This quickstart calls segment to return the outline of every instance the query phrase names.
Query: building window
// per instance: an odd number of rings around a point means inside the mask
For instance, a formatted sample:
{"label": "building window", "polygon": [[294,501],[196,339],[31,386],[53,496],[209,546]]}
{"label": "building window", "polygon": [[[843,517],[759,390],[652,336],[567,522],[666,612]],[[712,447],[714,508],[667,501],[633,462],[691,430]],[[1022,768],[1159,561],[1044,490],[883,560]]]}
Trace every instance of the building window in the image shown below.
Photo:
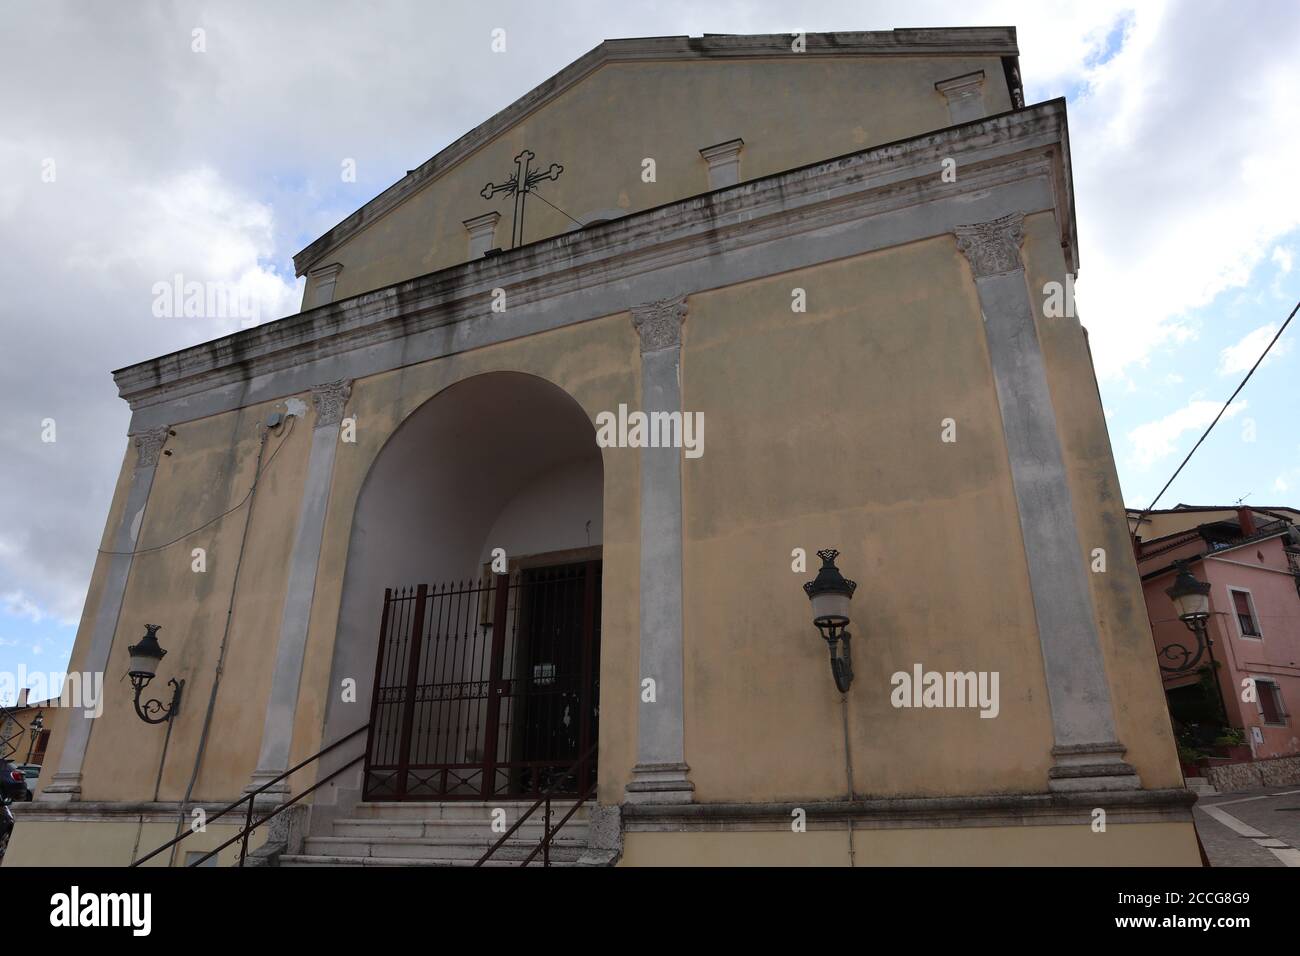
{"label": "building window", "polygon": [[1229,588],[1240,636],[1246,638],[1262,639],[1262,637],[1250,592],[1244,589]]}
{"label": "building window", "polygon": [[1274,725],[1286,725],[1287,714],[1278,684],[1270,680],[1256,679],[1255,684],[1262,717],[1264,723]]}

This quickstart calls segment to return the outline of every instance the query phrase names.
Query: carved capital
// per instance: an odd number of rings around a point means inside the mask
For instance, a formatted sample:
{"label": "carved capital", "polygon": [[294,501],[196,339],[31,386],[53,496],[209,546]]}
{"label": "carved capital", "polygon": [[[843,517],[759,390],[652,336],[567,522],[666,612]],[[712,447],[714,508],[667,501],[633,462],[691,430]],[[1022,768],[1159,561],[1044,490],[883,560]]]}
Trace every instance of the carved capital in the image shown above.
{"label": "carved capital", "polygon": [[135,436],[134,443],[137,453],[136,469],[156,467],[162,449],[170,431],[168,426],[159,426],[143,431]]}
{"label": "carved capital", "polygon": [[686,317],[687,307],[685,294],[632,307],[632,322],[640,337],[641,351],[643,353],[681,346],[681,329]]}
{"label": "carved capital", "polygon": [[967,256],[976,279],[1015,272],[1024,268],[1018,251],[1023,238],[1023,213],[1016,212],[985,223],[958,226],[954,228],[958,249]]}
{"label": "carved capital", "polygon": [[312,398],[316,414],[316,427],[336,424],[341,421],[345,404],[350,395],[351,379],[341,379],[337,381],[318,385],[312,387]]}

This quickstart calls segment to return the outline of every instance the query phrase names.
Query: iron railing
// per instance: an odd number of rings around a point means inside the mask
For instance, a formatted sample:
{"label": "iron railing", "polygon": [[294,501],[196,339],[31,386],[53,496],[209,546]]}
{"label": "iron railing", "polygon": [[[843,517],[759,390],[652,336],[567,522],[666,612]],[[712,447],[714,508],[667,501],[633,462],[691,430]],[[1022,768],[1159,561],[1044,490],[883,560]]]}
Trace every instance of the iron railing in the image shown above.
{"label": "iron railing", "polygon": [[[247,805],[244,825],[238,833],[187,866],[199,866],[238,840],[241,844],[238,866],[244,867],[247,854],[249,836],[256,829],[326,783],[364,759],[364,751],[291,799],[278,805],[257,821],[253,820],[255,799],[265,791],[369,729],[370,724],[365,724],[341,738],[207,818],[205,824],[216,820],[243,804]],[[132,867],[138,866],[185,840],[196,831],[187,827],[185,832],[132,863]]]}
{"label": "iron railing", "polygon": [[596,783],[593,777],[578,794],[573,804],[557,824],[551,825],[552,810],[551,806],[552,796],[568,779],[576,776],[587,762],[596,755],[597,745],[593,744],[561,777],[548,786],[543,794],[475,863],[474,867],[482,866],[539,808],[544,806],[543,839],[519,865],[526,868],[540,852],[543,856],[543,866],[550,867],[550,843],[558,832],[595,791]]}

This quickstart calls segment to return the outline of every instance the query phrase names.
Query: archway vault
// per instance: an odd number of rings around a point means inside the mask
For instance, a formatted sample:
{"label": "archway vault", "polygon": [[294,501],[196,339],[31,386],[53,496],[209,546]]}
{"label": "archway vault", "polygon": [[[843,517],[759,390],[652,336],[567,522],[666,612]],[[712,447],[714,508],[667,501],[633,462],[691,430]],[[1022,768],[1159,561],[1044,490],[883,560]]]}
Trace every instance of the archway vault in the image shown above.
{"label": "archway vault", "polygon": [[[372,464],[356,501],[340,607],[333,674],[355,676],[359,701],[372,717],[364,789],[370,799],[474,798],[538,792],[594,746],[598,697],[603,466],[592,423],[577,402],[559,387],[533,374],[489,371],[449,386],[411,413],[393,433]],[[345,731],[343,717],[329,713],[326,736]],[[590,781],[594,765],[569,780],[575,786]]]}

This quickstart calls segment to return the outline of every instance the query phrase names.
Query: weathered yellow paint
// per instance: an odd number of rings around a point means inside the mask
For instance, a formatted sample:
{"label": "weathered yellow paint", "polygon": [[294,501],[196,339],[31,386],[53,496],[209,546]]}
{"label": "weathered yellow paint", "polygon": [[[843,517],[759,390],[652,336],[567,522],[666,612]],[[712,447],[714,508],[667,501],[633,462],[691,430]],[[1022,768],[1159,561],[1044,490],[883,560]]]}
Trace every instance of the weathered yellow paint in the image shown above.
{"label": "weathered yellow paint", "polygon": [[[1054,736],[1019,520],[976,286],[950,235],[690,296],[680,372],[684,410],[705,415],[705,456],[683,461],[685,748],[697,801],[833,800],[848,790],[841,703],[800,585],[815,573],[817,548],[838,547],[843,571],[860,582],[854,605],[855,681],[847,712],[856,796],[953,795],[1045,791]],[[989,113],[1008,108],[997,58],[812,58],[620,63],[604,66],[324,258],[343,263],[336,299],[461,262],[467,253],[461,221],[486,210],[477,189],[509,172],[510,159],[525,145],[567,170],[545,195],[576,216],[615,206],[632,212],[708,190],[700,148],[742,136],[744,179],[950,125],[946,102],[933,82],[983,68]],[[84,801],[153,800],[165,732],[136,718],[125,673],[126,649],[153,622],[168,653],[151,694],[165,695],[169,676],[188,681],[157,790],[160,800],[181,800],[192,775],[229,610],[230,642],[194,801],[235,800],[257,762],[315,416],[269,437],[233,605],[231,598],[263,418],[282,400],[177,425],[157,469],[105,682],[106,710],[93,729],[84,769]],[[356,504],[373,462],[403,421],[449,386],[487,372],[534,374],[568,392],[589,416],[641,403],[639,340],[627,312],[358,379],[346,407],[357,439],[336,449],[292,740],[293,764],[322,748],[338,641],[376,647],[378,632],[337,633]],[[1112,460],[1084,338],[1076,320],[1039,318],[1039,330],[1083,549],[1106,548],[1109,570],[1090,581],[1121,740],[1147,788],[1181,785]],[[604,449],[600,802],[620,803],[635,760],[639,685],[639,673],[640,450]],[[858,863],[1195,863],[1190,824],[1122,824],[1099,836],[1085,826],[860,830]],[[846,833],[829,829],[797,834],[739,831],[628,834],[625,863],[847,863]],[[937,671],[998,671],[1000,715],[982,720],[976,708],[901,710],[890,705],[891,675],[918,665]],[[137,826],[111,817],[95,825],[35,821],[15,844],[16,860],[36,860],[38,834],[51,862],[126,862]],[[1023,252],[1031,297],[1066,270],[1052,215],[1028,218]],[[107,565],[98,560],[70,669],[82,669]],[[530,239],[563,231],[568,223],[541,203],[529,207]],[[128,447],[103,541],[118,523],[136,454]],[[139,836],[143,851],[171,837],[150,823]],[[63,735],[53,734],[43,782],[56,770]],[[658,183],[641,183],[641,158],[657,158]],[[295,793],[316,782],[314,765],[290,781]],[[207,572],[191,571],[192,548],[207,548]],[[806,291],[807,312],[791,311],[793,289]],[[808,570],[791,571],[794,548],[808,554]],[[957,441],[941,441],[945,419],[955,419]]]}
{"label": "weathered yellow paint", "polygon": [[[524,148],[532,149],[543,168],[556,161],[566,167],[560,178],[541,185],[545,199],[579,220],[601,210],[639,211],[709,191],[708,167],[698,150],[742,137],[741,179],[752,179],[951,125],[946,98],[933,88],[936,81],[984,70],[984,98],[989,115],[1011,109],[998,57],[828,57],[794,54],[781,58],[609,63],[494,139],[318,261],[343,265],[333,293],[337,300],[466,261],[469,245],[464,220],[498,210],[497,245],[509,248],[512,210],[508,197],[485,202],[478,193],[486,182],[503,182],[514,170],[514,157]],[[525,239],[531,242],[565,232],[575,223],[541,201],[528,203]],[[655,159],[656,182],[642,181],[642,162]]]}
{"label": "weathered yellow paint", "polygon": [[[1042,791],[1050,761],[1050,716],[1014,497],[977,299],[953,240],[940,238],[691,297],[683,351],[684,408],[706,415],[706,454],[684,462],[686,748],[699,801],[835,798],[846,790],[840,703],[799,585],[811,575],[791,573],[792,548],[839,547],[845,572],[861,581],[855,609],[857,681],[849,708],[856,794],[892,795]],[[320,749],[336,625],[356,497],[375,456],[405,417],[449,385],[483,372],[508,370],[536,374],[571,393],[589,415],[639,401],[639,353],[627,313],[359,380],[348,405],[358,442],[341,445],[336,459],[293,744],[294,762]],[[255,765],[309,437],[309,420],[295,426],[259,488],[222,694],[196,798],[233,800]],[[1093,584],[1123,739],[1147,786],[1175,786],[1177,770],[1149,659],[1126,582],[1123,522],[1099,406],[1063,400],[1059,409],[1082,541],[1105,541],[1113,570]],[[188,700],[173,735],[161,797],[178,799],[188,780],[221,632],[243,515],[240,510],[176,549],[138,556],[112,658],[119,667],[144,621],[166,625],[164,674],[186,676]],[[617,803],[634,761],[638,663],[638,452],[606,448],[601,799]],[[181,426],[158,468],[141,545],[160,543],[237,503],[250,483],[261,407]],[[93,733],[84,786],[87,800],[149,798],[163,735],[139,723],[110,674],[108,709]],[[999,670],[1001,716],[989,721],[968,710],[900,710],[890,706],[890,675],[918,663],[931,670]],[[1091,376],[1080,332],[1043,326],[1044,350],[1053,387],[1075,393]],[[1034,284],[1048,266],[1063,269],[1048,219],[1030,219],[1025,252]],[[209,547],[208,575],[190,572],[190,544]],[[808,312],[791,312],[791,289],[807,290]],[[942,421],[957,420],[957,442],[941,442]],[[310,784],[314,770],[292,781],[295,791]]]}
{"label": "weathered yellow paint", "polygon": [[[186,679],[185,698],[173,727],[159,792],[160,800],[180,800],[189,784],[212,686],[249,505],[238,507],[252,486],[261,424],[272,403],[176,426],[157,467],[105,679],[105,710],[93,727],[85,762],[82,795],[85,800],[152,800],[165,735],[163,726],[145,726],[134,713],[130,685],[124,678],[130,645],[143,635],[145,623],[160,624],[159,640],[168,653],[146,695],[169,699],[168,678]],[[239,592],[234,603],[225,668],[193,800],[233,800],[254,768],[263,721],[311,430],[299,421],[279,435],[270,434],[243,555]],[[206,548],[206,572],[192,571],[194,548]],[[173,544],[169,542],[227,512],[232,513]],[[79,645],[72,658],[74,670],[85,653]]]}
{"label": "weathered yellow paint", "polygon": [[[817,548],[836,547],[844,574],[860,582],[854,601],[856,679],[848,708],[858,794],[943,794],[1039,790],[1045,784],[1051,741],[1046,691],[1013,490],[977,298],[952,239],[938,239],[692,297],[683,360],[684,407],[705,413],[707,452],[684,465],[686,554],[687,752],[699,800],[799,799],[846,792],[840,700],[800,585],[815,572]],[[975,710],[897,710],[890,705],[890,676],[920,663],[930,670],[1000,670],[1001,715],[983,720]],[[791,312],[792,287],[808,291],[808,313]],[[791,573],[794,547],[810,556],[808,573]],[[942,420],[956,418],[956,443],[941,442]]]}
{"label": "weathered yellow paint", "polygon": [[[1048,825],[1013,827],[966,827],[923,829],[856,829],[853,836],[855,866],[1200,866],[1192,823],[1136,823],[1110,826],[1105,833],[1093,832],[1088,825]],[[796,833],[779,831],[638,832],[626,834],[621,866],[849,866],[848,829]]]}
{"label": "weathered yellow paint", "polygon": [[[141,821],[137,818],[122,817],[90,823],[75,821],[49,821],[24,818],[20,815],[3,862],[3,867],[48,866],[80,867],[91,866],[127,866],[135,859],[174,839],[177,834],[175,822]],[[195,832],[177,847],[176,865],[184,866],[188,860],[208,852],[238,833],[241,826],[214,822],[203,832]],[[239,844],[235,843],[221,851],[216,858],[216,866],[231,866],[237,863],[240,851]],[[250,853],[265,842],[265,830],[254,832],[249,841]],[[141,865],[147,867],[168,865],[170,850]]]}

